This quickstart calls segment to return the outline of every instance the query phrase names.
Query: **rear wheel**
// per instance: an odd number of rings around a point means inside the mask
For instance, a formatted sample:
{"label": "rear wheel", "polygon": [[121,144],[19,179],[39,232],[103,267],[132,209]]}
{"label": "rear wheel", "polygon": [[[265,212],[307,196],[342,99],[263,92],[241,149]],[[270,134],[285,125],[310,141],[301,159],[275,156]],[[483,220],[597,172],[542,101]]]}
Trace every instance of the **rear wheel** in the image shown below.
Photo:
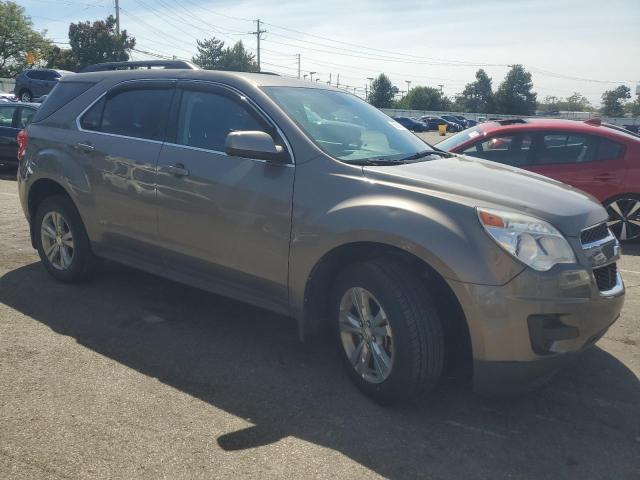
{"label": "rear wheel", "polygon": [[625,241],[636,240],[640,238],[640,196],[636,195],[625,195],[609,201],[605,205],[609,218],[607,224],[617,238],[621,241]]}
{"label": "rear wheel", "polygon": [[339,346],[345,366],[351,378],[359,388],[377,402],[385,404],[398,402],[426,393],[436,385],[442,372],[444,351],[441,325],[433,303],[420,280],[402,265],[386,260],[373,260],[352,265],[339,275],[332,296],[332,310],[335,320],[335,330]]}
{"label": "rear wheel", "polygon": [[20,100],[24,102],[31,102],[33,98],[33,96],[31,92],[29,90],[25,89],[26,90],[22,90],[20,94]]}
{"label": "rear wheel", "polygon": [[38,252],[42,262],[49,273],[58,280],[66,282],[76,282],[86,279],[94,270],[99,261],[91,250],[88,238],[82,221],[74,205],[68,197],[59,195],[46,198],[40,205],[37,211],[34,222],[34,235]]}

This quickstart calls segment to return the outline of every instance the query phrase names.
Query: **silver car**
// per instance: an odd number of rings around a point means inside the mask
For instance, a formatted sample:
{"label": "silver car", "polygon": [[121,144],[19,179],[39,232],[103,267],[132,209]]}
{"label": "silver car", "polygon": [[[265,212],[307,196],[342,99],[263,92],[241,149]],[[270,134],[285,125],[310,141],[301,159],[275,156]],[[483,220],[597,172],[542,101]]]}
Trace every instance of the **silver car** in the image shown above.
{"label": "silver car", "polygon": [[79,74],[62,78],[20,139],[19,193],[34,245],[50,275],[63,282],[86,280],[103,257],[293,317],[303,340],[328,331],[339,347],[347,370],[357,386],[378,402],[389,403],[423,394],[436,386],[445,367],[467,364],[479,392],[504,392],[531,388],[548,378],[563,362],[594,344],[618,317],[624,301],[624,285],[616,266],[621,249],[607,227],[607,212],[591,196],[552,180],[518,169],[436,150],[366,102],[341,90],[273,75],[187,70],[136,70]]}

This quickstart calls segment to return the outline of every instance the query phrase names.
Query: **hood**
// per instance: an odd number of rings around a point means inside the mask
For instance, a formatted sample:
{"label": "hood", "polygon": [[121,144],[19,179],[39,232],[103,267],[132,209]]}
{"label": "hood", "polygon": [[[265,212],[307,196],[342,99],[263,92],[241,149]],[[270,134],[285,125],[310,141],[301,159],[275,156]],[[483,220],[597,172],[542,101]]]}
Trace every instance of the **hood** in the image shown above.
{"label": "hood", "polygon": [[582,229],[607,220],[606,210],[593,197],[581,191],[555,180],[527,171],[479,159],[457,155],[453,157],[393,166],[368,166],[363,169],[366,177],[372,180],[405,186],[422,190],[429,195],[440,195],[455,196],[459,202],[475,207],[503,208],[528,214],[544,220],[550,223],[567,236],[577,236]]}

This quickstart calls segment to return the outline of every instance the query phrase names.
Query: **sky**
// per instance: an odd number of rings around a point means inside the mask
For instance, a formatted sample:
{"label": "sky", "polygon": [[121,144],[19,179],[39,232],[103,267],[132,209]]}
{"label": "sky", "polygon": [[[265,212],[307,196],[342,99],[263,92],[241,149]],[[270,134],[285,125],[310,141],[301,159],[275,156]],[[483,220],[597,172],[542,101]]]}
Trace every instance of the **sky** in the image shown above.
{"label": "sky", "polygon": [[[256,51],[255,18],[263,22],[261,61],[262,70],[297,76],[297,57],[299,53],[302,76],[314,72],[313,77],[333,84],[348,85],[362,95],[370,78],[384,71],[401,91],[420,85],[439,86],[451,97],[463,90],[465,84],[473,80],[477,68],[484,68],[493,79],[494,90],[500,84],[510,64],[521,63],[532,73],[534,88],[540,100],[547,96],[566,97],[577,91],[584,95],[596,106],[600,104],[602,92],[622,84],[628,85],[634,94],[640,81],[640,0],[328,0],[316,1],[265,0],[121,0],[121,27],[136,38],[137,49],[156,55],[189,59],[195,54],[195,40],[215,36],[229,45],[241,40],[250,51]],[[115,11],[114,0],[18,0],[39,30],[47,29],[48,37],[66,46],[69,22],[102,19]],[[134,59],[152,59],[147,53],[133,52]]]}

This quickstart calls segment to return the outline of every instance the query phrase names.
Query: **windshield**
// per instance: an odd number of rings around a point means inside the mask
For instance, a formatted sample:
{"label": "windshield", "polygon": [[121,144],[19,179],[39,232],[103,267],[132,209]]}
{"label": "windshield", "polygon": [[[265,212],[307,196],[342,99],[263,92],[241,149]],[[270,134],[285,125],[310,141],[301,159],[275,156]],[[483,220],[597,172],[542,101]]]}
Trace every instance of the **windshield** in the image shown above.
{"label": "windshield", "polygon": [[364,161],[402,161],[417,154],[426,155],[434,151],[431,147],[391,118],[359,98],[343,92],[312,88],[288,87],[263,87],[264,91],[289,115],[320,148],[330,155],[344,162],[362,163]]}
{"label": "windshield", "polygon": [[479,126],[475,126],[462,131],[446,139],[441,142],[437,143],[437,148],[446,151],[451,151],[466,142],[483,134],[482,130]]}

